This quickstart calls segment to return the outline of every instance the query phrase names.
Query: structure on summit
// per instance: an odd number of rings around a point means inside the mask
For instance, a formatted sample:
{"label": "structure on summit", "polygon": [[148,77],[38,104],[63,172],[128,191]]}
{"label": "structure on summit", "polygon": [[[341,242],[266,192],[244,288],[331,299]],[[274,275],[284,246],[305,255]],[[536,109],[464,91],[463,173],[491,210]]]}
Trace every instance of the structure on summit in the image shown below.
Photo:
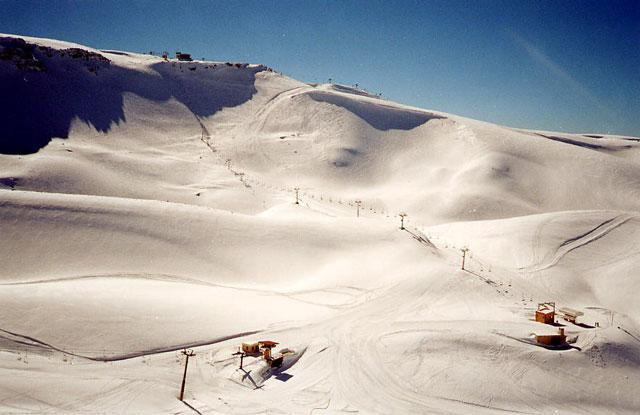
{"label": "structure on summit", "polygon": [[191,61],[194,59],[192,59],[190,54],[177,51],[175,55],[176,59],[180,61]]}

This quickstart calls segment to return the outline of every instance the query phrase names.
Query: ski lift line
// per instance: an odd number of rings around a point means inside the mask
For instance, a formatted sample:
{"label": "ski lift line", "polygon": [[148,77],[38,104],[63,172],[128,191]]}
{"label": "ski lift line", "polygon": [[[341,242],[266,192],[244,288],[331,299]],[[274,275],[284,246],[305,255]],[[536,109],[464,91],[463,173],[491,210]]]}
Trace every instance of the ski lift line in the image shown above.
{"label": "ski lift line", "polygon": [[[234,170],[231,166],[232,159],[228,156],[225,161],[225,165],[235,176],[239,176],[239,179],[246,188],[252,187],[246,183],[253,182],[260,184],[269,189],[278,190],[289,193],[296,191],[296,187],[292,188],[288,186],[278,188],[261,180],[238,170]],[[212,144],[208,140],[212,137],[199,118],[196,117],[201,127],[201,139],[208,149],[217,155],[218,160],[222,160],[223,156],[222,152],[218,152]],[[326,201],[331,204],[336,204],[343,205],[341,198],[330,195],[328,197],[322,193],[318,196],[305,192],[302,194],[306,196],[308,195],[314,200],[318,199],[323,202],[327,199]],[[375,207],[372,205],[361,204],[358,210],[367,211],[372,215],[376,215],[380,214],[384,219],[385,215],[385,209]],[[353,206],[350,201],[347,205]],[[300,197],[297,201],[302,201]],[[411,222],[407,218],[407,223]],[[417,228],[413,228],[417,231]]]}

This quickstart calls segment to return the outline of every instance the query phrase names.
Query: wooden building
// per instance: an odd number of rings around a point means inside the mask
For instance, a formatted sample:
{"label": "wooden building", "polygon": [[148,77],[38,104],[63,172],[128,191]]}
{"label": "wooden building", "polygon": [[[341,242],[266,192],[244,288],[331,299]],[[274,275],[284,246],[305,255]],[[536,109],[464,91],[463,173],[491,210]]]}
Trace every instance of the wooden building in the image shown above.
{"label": "wooden building", "polygon": [[175,57],[176,55],[176,59],[180,61],[192,61],[191,55],[187,53],[183,53],[179,51],[177,51]]}
{"label": "wooden building", "polygon": [[288,349],[284,349],[282,353],[278,353],[278,356],[274,357],[272,354],[272,349],[280,343],[269,340],[265,340],[252,343],[242,343],[239,351],[233,354],[241,356],[240,367],[242,370],[243,362],[243,358],[246,356],[260,356],[261,354],[270,367],[274,368],[278,368],[282,366],[286,354],[292,354],[293,352]]}
{"label": "wooden building", "polygon": [[260,349],[259,344],[260,343],[257,342],[253,343],[242,343],[241,348],[242,352],[246,354],[247,355],[259,355],[260,353]]}
{"label": "wooden building", "polygon": [[555,302],[547,302],[545,303],[539,303],[537,309],[535,313],[535,321],[540,322],[546,324],[555,324]]}
{"label": "wooden building", "polygon": [[576,323],[576,319],[584,314],[583,312],[574,309],[563,307],[558,310],[562,315],[564,320],[574,323]]}
{"label": "wooden building", "polygon": [[558,333],[554,334],[536,335],[536,342],[540,344],[551,346],[561,346],[566,344],[566,336],[564,333],[564,328],[558,328]]}
{"label": "wooden building", "polygon": [[265,360],[269,361],[272,359],[271,354],[271,349],[280,343],[278,343],[273,341],[267,340],[263,341],[259,341],[260,348],[263,350],[263,355]]}

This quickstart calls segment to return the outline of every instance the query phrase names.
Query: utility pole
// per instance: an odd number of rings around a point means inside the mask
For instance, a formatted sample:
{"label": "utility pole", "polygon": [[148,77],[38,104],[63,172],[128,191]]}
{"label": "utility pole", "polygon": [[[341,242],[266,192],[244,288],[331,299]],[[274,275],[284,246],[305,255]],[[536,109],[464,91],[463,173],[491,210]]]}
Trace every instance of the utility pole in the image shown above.
{"label": "utility pole", "polygon": [[299,203],[299,192],[300,188],[299,187],[295,187],[294,190],[295,190],[296,198],[295,204],[298,205]]}
{"label": "utility pole", "polygon": [[239,351],[232,354],[235,355],[239,355],[240,357],[240,369],[243,369],[243,360],[245,356],[245,353],[241,351]]}
{"label": "utility pole", "polygon": [[180,394],[180,398],[179,396],[180,401],[183,401],[184,392],[185,388],[186,377],[188,365],[189,357],[193,356],[196,354],[190,349],[185,349],[181,351],[181,353],[186,356],[185,364],[182,382]]}
{"label": "utility pole", "polygon": [[461,249],[462,253],[462,261],[461,270],[465,270],[465,264],[466,254],[468,250],[468,248],[463,248]]}
{"label": "utility pole", "polygon": [[357,209],[357,217],[359,217],[359,213],[362,201],[358,200],[355,201],[355,202]]}
{"label": "utility pole", "polygon": [[401,219],[401,223],[400,230],[404,230],[405,229],[404,224],[404,219],[407,215],[406,213],[402,212],[398,214]]}

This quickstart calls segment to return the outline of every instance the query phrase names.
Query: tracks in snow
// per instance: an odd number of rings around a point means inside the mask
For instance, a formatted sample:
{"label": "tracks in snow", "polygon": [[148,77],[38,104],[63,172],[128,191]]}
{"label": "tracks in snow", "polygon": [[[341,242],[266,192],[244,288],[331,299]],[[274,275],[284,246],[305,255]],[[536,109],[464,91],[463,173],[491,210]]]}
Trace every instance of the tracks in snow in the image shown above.
{"label": "tracks in snow", "polygon": [[40,340],[33,337],[6,330],[0,328],[0,337],[26,346],[60,352],[67,355],[94,361],[109,362],[125,360],[150,355],[181,350],[187,348],[206,346],[226,341],[231,339],[253,335],[261,331],[252,331],[236,333],[218,338],[175,345],[127,353],[119,355],[107,356],[89,356],[83,355],[62,349]]}
{"label": "tracks in snow", "polygon": [[[558,246],[554,251],[547,254],[541,261],[525,267],[520,268],[521,271],[530,272],[538,272],[549,268],[555,265],[566,255],[570,252],[593,242],[605,236],[610,232],[630,220],[634,216],[622,214],[604,221],[588,231],[584,233],[568,239]],[[538,232],[534,238],[534,242],[535,246],[540,246],[541,237]]]}

